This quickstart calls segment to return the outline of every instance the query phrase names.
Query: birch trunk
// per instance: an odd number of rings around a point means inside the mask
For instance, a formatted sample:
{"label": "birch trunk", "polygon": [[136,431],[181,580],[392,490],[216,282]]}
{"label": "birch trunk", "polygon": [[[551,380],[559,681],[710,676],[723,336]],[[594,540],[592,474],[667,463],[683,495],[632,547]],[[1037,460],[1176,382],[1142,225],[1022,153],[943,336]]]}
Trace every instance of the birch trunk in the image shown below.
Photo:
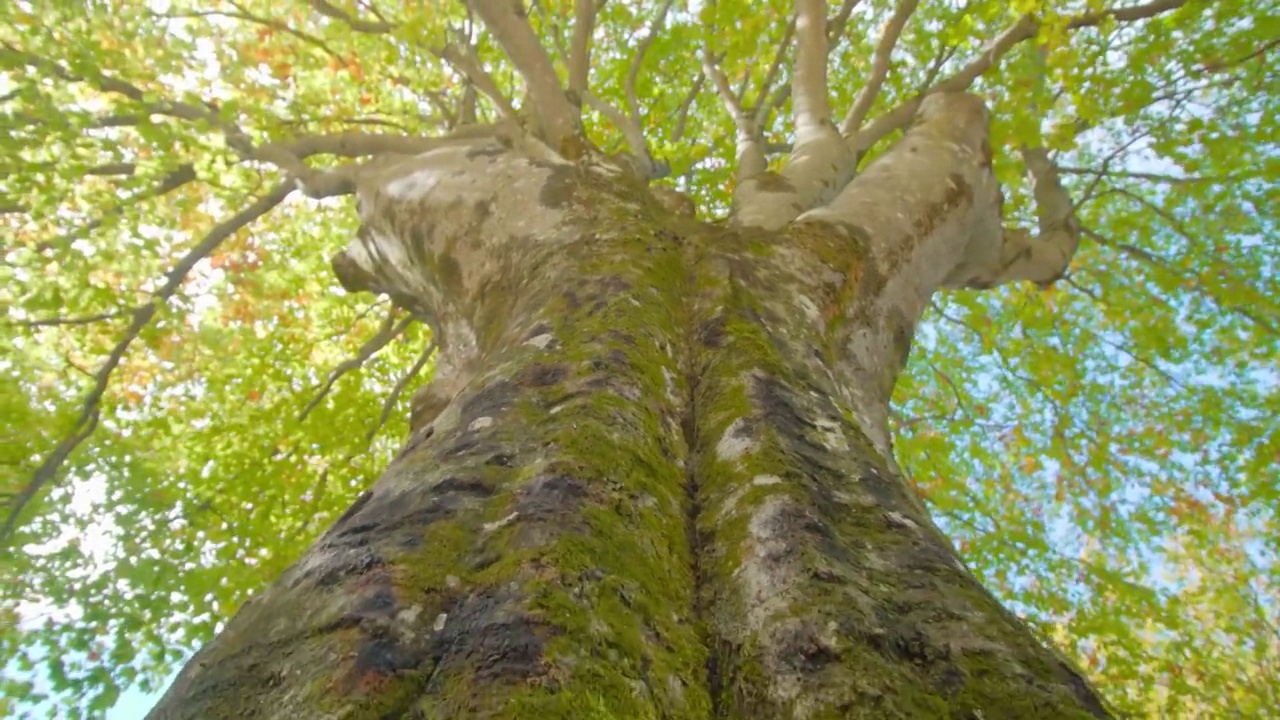
{"label": "birch trunk", "polygon": [[893,461],[886,422],[890,395],[928,296],[970,267],[1000,256],[998,192],[987,161],[985,112],[952,98],[943,112],[926,113],[904,141],[830,200],[775,231],[701,222],[666,209],[635,176],[601,161],[566,162],[532,157],[496,140],[434,150],[365,177],[358,191],[363,229],[334,265],[347,288],[384,293],[431,318],[444,343],[437,378],[419,398],[412,437],[392,465],[283,577],[253,600],[189,663],[151,718],[664,718],[1083,718],[1109,715],[1083,678],[981,587],[937,528]]}

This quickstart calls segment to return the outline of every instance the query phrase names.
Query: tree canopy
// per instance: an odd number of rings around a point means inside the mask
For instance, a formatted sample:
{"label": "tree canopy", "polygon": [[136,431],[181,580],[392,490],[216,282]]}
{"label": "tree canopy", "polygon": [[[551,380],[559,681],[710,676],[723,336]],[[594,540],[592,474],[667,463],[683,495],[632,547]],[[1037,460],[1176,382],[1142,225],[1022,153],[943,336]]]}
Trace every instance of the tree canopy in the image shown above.
{"label": "tree canopy", "polygon": [[[658,183],[688,193],[704,220],[723,216],[733,200],[746,144],[776,166],[790,149],[798,28],[795,4],[782,0],[537,0],[504,31],[497,3],[322,1],[14,2],[0,7],[0,222],[3,238],[0,392],[4,573],[0,653],[5,665],[0,711],[17,712],[49,699],[69,714],[98,714],[134,683],[150,689],[256,590],[278,575],[378,474],[404,438],[409,395],[432,373],[431,330],[386,300],[345,294],[328,262],[358,225],[344,173],[375,153],[412,153],[447,134],[548,116],[503,47],[534,38],[583,114],[588,138],[606,152],[628,152]],[[938,295],[895,396],[895,454],[975,571],[997,595],[1076,660],[1117,708],[1160,716],[1249,714],[1280,706],[1280,420],[1280,254],[1274,208],[1280,204],[1275,55],[1280,22],[1257,0],[1017,0],[845,0],[826,8],[830,107],[866,164],[902,133],[925,94],[968,88],[991,108],[993,157],[1009,220],[1034,228],[1037,212],[1026,149],[1051,160],[1073,203],[1081,242],[1068,272],[1054,283]]]}

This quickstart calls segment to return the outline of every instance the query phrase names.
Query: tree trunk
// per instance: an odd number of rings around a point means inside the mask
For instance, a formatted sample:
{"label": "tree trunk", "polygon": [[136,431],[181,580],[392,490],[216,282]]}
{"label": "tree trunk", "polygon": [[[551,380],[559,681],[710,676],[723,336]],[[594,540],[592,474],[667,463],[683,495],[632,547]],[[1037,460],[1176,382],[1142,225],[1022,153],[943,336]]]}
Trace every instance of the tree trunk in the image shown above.
{"label": "tree trunk", "polygon": [[437,378],[421,396],[412,438],[386,472],[282,578],[246,605],[186,667],[151,718],[397,718],[680,719],[741,718],[1077,718],[1109,716],[1084,679],[978,585],[891,459],[886,421],[889,398],[926,299],[967,261],[999,198],[983,150],[986,132],[953,113],[944,123],[926,121],[826,206],[775,232],[701,223],[668,209],[627,173],[600,160],[569,164],[491,140],[438,150],[389,166],[360,185],[361,234],[334,262],[344,286],[383,293],[429,317],[444,343]]}

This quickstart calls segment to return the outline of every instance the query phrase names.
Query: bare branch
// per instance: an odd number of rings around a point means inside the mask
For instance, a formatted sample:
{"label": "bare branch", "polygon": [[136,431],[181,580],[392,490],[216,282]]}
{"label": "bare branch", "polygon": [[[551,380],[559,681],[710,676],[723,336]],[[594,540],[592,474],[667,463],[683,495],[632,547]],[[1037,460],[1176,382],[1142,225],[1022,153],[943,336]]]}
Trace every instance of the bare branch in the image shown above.
{"label": "bare branch", "polygon": [[466,140],[473,140],[482,135],[492,135],[496,131],[490,126],[473,126],[465,130],[461,129],[444,137],[429,138],[387,134],[374,134],[352,131],[327,135],[310,135],[297,137],[285,142],[266,144],[263,148],[277,148],[300,159],[323,154],[344,157],[358,157],[379,154],[417,154]]}
{"label": "bare branch", "polygon": [[737,225],[773,229],[781,228],[804,212],[829,200],[852,178],[856,164],[843,139],[831,122],[827,92],[826,67],[828,57],[825,0],[801,0],[798,4],[796,42],[796,60],[792,80],[794,129],[796,141],[789,157],[779,176],[768,172],[750,178],[735,189],[731,222]]}
{"label": "bare branch", "polygon": [[636,168],[641,171],[641,177],[650,178],[653,170],[653,164],[642,129],[637,119],[627,116],[611,104],[589,91],[584,91],[581,98],[591,107],[601,114],[622,133],[631,153],[640,163],[644,167]]}
{"label": "bare branch", "polygon": [[590,49],[598,8],[596,0],[575,0],[574,6],[575,16],[569,61],[569,90],[576,92],[579,96],[589,88]]}
{"label": "bare branch", "polygon": [[489,98],[505,118],[515,119],[516,112],[509,99],[498,87],[496,83],[484,69],[470,46],[459,47],[453,43],[432,51],[439,57],[447,62],[468,78],[479,92]]}
{"label": "bare branch", "polygon": [[563,154],[569,147],[571,140],[581,135],[579,112],[568,100],[545,49],[529,24],[523,10],[523,0],[470,0],[469,5],[473,7],[503,48],[526,83],[531,101],[543,134],[552,147]]}
{"label": "bare branch", "polygon": [[381,34],[389,32],[395,28],[394,24],[382,21],[376,22],[362,20],[355,17],[325,0],[309,0],[309,4],[320,14],[343,22],[357,32],[372,34]]}
{"label": "bare branch", "polygon": [[[998,36],[975,58],[952,75],[924,90],[850,135],[846,136],[852,150],[860,156],[890,133],[904,127],[910,122],[925,96],[934,93],[966,90],[974,81],[997,63],[1017,44],[1035,37],[1040,27],[1039,21],[1030,14],[1023,16]],[[1097,26],[1109,17],[1119,22],[1131,22],[1150,18],[1181,7],[1190,0],[1154,0],[1147,4],[1081,15],[1069,21],[1066,27],[1073,29]]]}
{"label": "bare branch", "polygon": [[151,299],[133,310],[131,322],[124,335],[95,374],[93,386],[83,401],[82,410],[72,434],[61,442],[37,469],[29,482],[10,504],[9,514],[0,533],[0,542],[9,537],[26,505],[48,484],[55,479],[60,468],[73,451],[91,434],[98,421],[102,399],[106,392],[111,375],[121,362],[130,346],[156,315],[162,305],[177,292],[189,272],[230,236],[279,205],[293,190],[288,183],[283,183],[231,218],[214,226],[166,275],[164,284],[154,293]]}
{"label": "bare branch", "polygon": [[413,365],[404,375],[399,378],[384,401],[382,411],[376,425],[366,433],[366,440],[371,440],[386,424],[399,398],[412,380],[419,374],[434,353],[437,348],[434,338],[428,344]]}
{"label": "bare branch", "polygon": [[659,34],[674,0],[666,0],[660,8],[658,13],[650,24],[646,35],[637,48],[629,67],[624,83],[624,90],[629,112],[638,125],[641,121],[641,114],[636,85],[647,52]]}
{"label": "bare branch", "polygon": [[873,56],[871,73],[847,114],[841,126],[842,135],[848,136],[857,131],[866,118],[877,97],[890,69],[892,53],[908,20],[918,5],[918,0],[900,0],[893,14],[882,33]]}
{"label": "bare branch", "polygon": [[5,324],[27,327],[31,328],[89,324],[117,318],[128,314],[127,310],[107,312],[87,316],[71,317],[57,317],[28,320],[9,321]]}
{"label": "bare branch", "polygon": [[[792,15],[789,19],[781,40],[777,48],[772,62],[763,80],[758,94],[755,121],[756,126],[763,128],[768,121],[769,115],[777,106],[772,104],[766,99],[786,57],[796,27],[797,15]],[[789,93],[789,86],[785,86]]]}
{"label": "bare branch", "polygon": [[135,194],[104,212],[102,216],[60,238],[39,243],[37,247],[41,251],[66,246],[88,235],[100,227],[109,219],[140,203],[163,196],[179,188],[196,180],[194,165],[183,164],[162,178],[156,186]]}
{"label": "bare branch", "polygon": [[1225,309],[1249,320],[1260,328],[1274,335],[1280,335],[1280,329],[1274,324],[1247,307],[1231,303],[1215,294],[1211,289],[1207,288],[1190,272],[1180,268],[1164,258],[1132,244],[1113,240],[1089,228],[1081,228],[1082,233],[1102,246],[1114,249],[1142,263],[1181,279],[1197,291]]}
{"label": "bare branch", "polygon": [[338,379],[347,373],[362,367],[365,362],[404,332],[415,319],[411,314],[396,322],[396,313],[394,309],[387,316],[378,332],[363,343],[354,356],[343,361],[330,372],[326,381],[314,397],[298,415],[299,422],[304,421],[309,414],[322,402]]}
{"label": "bare branch", "polygon": [[693,103],[702,92],[702,87],[705,83],[706,77],[705,72],[700,71],[691,83],[676,112],[676,122],[672,134],[672,143],[682,140],[686,130],[688,114]]}
{"label": "bare branch", "polygon": [[820,128],[830,123],[827,80],[827,69],[826,0],[797,0],[796,43],[796,59],[793,70],[793,114],[798,141],[797,145],[805,144],[805,136],[818,132]]}
{"label": "bare branch", "polygon": [[837,14],[828,24],[827,28],[829,48],[834,47],[843,35],[845,29],[853,11],[862,0],[844,0],[840,9]]}
{"label": "bare branch", "polygon": [[1113,170],[1102,168],[1086,168],[1058,165],[1058,171],[1063,174],[1082,175],[1111,178],[1126,178],[1173,185],[1184,185],[1222,183],[1238,181],[1248,176],[1241,174],[1209,175],[1173,175],[1157,173]]}
{"label": "bare branch", "polygon": [[1108,9],[1078,16],[1069,21],[1067,28],[1074,29],[1097,26],[1110,18],[1120,23],[1124,23],[1153,18],[1157,15],[1177,9],[1187,4],[1188,0],[1153,0],[1145,4],[1113,9]]}
{"label": "bare branch", "polygon": [[709,50],[703,47],[703,74],[712,80],[713,85],[735,125],[737,133],[736,142],[736,172],[739,183],[763,172],[767,169],[767,162],[763,149],[760,134],[751,118],[744,110],[729,84],[728,79],[718,67]]}
{"label": "bare branch", "polygon": [[1038,227],[1035,236],[1023,229],[1005,228],[998,239],[982,238],[983,246],[971,245],[964,262],[947,277],[944,284],[949,287],[966,287],[987,288],[1018,281],[1031,281],[1043,287],[1050,285],[1065,273],[1079,246],[1080,231],[1070,196],[1062,185],[1056,169],[1044,148],[1023,146],[1021,152],[1025,166],[1034,184],[1034,197]]}
{"label": "bare branch", "polygon": [[248,135],[237,125],[224,119],[213,106],[201,106],[183,102],[164,101],[156,102],[149,101],[146,92],[135,84],[100,73],[92,77],[73,73],[57,63],[31,53],[17,49],[9,43],[0,41],[0,46],[27,64],[40,68],[57,78],[71,82],[84,82],[92,85],[104,92],[119,94],[138,103],[149,113],[190,121],[203,121],[222,132],[229,147],[244,158],[254,158],[254,146]]}
{"label": "bare branch", "polygon": [[263,26],[279,32],[283,32],[319,49],[330,57],[341,59],[341,55],[334,50],[321,39],[291,27],[288,23],[255,15],[251,13],[241,5],[234,2],[230,4],[237,10],[235,12],[217,11],[218,10],[151,12],[155,17],[180,19],[187,18],[222,17],[242,20],[249,23]]}

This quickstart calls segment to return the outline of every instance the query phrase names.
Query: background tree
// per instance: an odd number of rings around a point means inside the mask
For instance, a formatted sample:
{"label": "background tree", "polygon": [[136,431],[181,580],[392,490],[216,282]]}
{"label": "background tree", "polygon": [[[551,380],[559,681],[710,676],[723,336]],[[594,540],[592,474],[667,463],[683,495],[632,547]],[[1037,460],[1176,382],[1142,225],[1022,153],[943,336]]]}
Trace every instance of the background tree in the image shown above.
{"label": "background tree", "polygon": [[[350,195],[365,165],[477,131],[530,143],[529,130],[562,156],[578,130],[637,174],[692,196],[701,218],[777,228],[792,220],[788,187],[804,207],[828,197],[903,135],[926,95],[970,89],[991,111],[994,172],[1002,184],[1008,226],[1031,228],[1025,276],[1044,283],[938,294],[897,387],[892,418],[898,460],[970,566],[1013,609],[1064,648],[1120,710],[1185,715],[1259,712],[1280,703],[1275,562],[1278,451],[1274,19],[1248,3],[538,3],[521,19],[500,5],[13,3],[1,9],[7,544],[4,635],[9,710],[51,692],[70,710],[111,706],[121,687],[153,684],[345,510],[396,453],[412,391],[433,366],[421,309],[346,294],[327,264],[357,231]],[[989,285],[1011,278],[954,276],[953,285]]]}

